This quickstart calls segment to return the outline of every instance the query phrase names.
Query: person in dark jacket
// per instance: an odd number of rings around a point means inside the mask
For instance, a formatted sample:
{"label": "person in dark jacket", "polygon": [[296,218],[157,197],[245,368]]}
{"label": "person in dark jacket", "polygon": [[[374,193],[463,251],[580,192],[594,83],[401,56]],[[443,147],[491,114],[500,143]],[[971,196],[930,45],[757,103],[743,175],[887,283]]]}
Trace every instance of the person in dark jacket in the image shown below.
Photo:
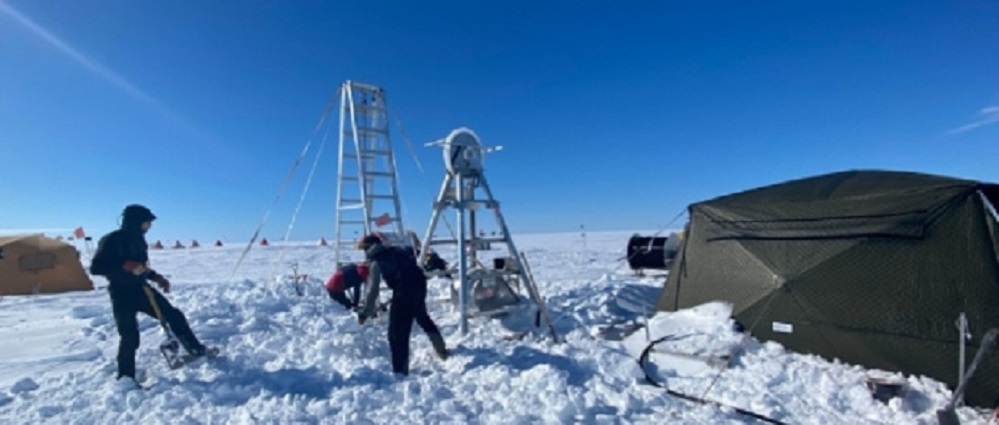
{"label": "person in dark jacket", "polygon": [[[326,286],[329,297],[349,310],[351,310],[359,305],[360,299],[361,287],[368,276],[368,267],[363,264],[348,263],[346,265],[339,267],[332,277],[327,282]],[[352,292],[351,299],[346,296],[347,290]]]}
{"label": "person in dark jacket", "polygon": [[367,291],[363,310],[357,318],[362,325],[367,317],[371,317],[377,312],[379,287],[382,279],[392,291],[389,313],[388,340],[390,347],[393,371],[398,374],[409,375],[409,349],[411,329],[414,321],[424,330],[438,356],[442,359],[447,359],[448,353],[444,340],[437,326],[428,315],[425,300],[427,293],[427,280],[414,255],[408,249],[385,246],[380,238],[374,235],[367,235],[359,242],[359,248],[364,250],[369,264]]}
{"label": "person in dark jacket", "polygon": [[147,208],[140,205],[129,205],[123,210],[120,228],[102,237],[99,241],[97,250],[93,256],[90,268],[92,274],[104,276],[109,280],[109,290],[115,322],[120,338],[117,359],[117,380],[126,377],[135,380],[135,355],[140,343],[140,338],[136,313],[141,312],[156,319],[156,313],[145,288],[149,289],[166,324],[191,356],[203,356],[207,354],[217,354],[217,348],[207,349],[194,335],[185,316],[157,291],[149,286],[148,281],[154,282],[166,293],[170,293],[170,283],[164,276],[149,268],[148,259],[148,245],[143,237],[157,217]]}

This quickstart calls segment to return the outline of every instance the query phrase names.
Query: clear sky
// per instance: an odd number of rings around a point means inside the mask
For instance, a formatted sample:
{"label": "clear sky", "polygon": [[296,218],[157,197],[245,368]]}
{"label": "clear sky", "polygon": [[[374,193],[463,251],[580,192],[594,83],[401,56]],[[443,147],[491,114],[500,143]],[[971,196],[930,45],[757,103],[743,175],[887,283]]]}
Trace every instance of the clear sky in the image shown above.
{"label": "clear sky", "polygon": [[[424,232],[444,171],[439,149],[422,147],[462,125],[472,128],[486,145],[503,145],[504,150],[487,157],[487,176],[514,232],[661,228],[692,202],[783,180],[848,169],[879,168],[932,173],[999,182],[999,3],[989,0],[900,2],[892,1],[682,2],[508,1],[400,2],[378,1],[112,1],[0,0],[0,229],[72,228],[82,224],[92,235],[112,229],[124,204],[146,203],[160,217],[149,239],[248,240],[274,199],[282,180],[310,136],[325,105],[348,78],[386,89],[408,228]],[[333,235],[336,167],[335,144],[328,145],[291,237],[304,240]],[[283,236],[311,163],[307,160],[261,234],[274,240]],[[401,123],[424,168],[420,174],[396,122]]]}

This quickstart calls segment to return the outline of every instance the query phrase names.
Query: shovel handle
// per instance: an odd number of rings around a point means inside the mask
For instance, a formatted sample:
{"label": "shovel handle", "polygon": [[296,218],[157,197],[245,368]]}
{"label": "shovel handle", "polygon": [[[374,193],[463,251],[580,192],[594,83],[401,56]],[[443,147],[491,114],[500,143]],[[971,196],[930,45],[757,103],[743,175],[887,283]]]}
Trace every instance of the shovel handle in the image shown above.
{"label": "shovel handle", "polygon": [[148,298],[155,315],[161,326],[171,339],[173,335],[163,318],[162,313],[156,300],[152,289],[148,285],[144,285],[143,290]]}
{"label": "shovel handle", "polygon": [[157,319],[162,322],[163,320],[162,314],[151,288],[147,285],[143,285],[143,290],[149,301],[151,305]]}
{"label": "shovel handle", "polygon": [[991,328],[982,339],[982,342],[974,359],[964,377],[955,391],[952,399],[948,405],[948,410],[953,410],[959,400],[963,397],[967,384],[988,351],[992,348],[999,333],[999,328]]}

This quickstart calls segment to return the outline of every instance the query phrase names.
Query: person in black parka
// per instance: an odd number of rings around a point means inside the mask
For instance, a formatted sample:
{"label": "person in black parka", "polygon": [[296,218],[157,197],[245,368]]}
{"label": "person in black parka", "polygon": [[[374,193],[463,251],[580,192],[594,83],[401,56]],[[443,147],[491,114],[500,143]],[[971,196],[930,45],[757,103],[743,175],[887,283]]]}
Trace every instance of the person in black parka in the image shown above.
{"label": "person in black parka", "polygon": [[367,318],[375,315],[379,306],[378,301],[379,286],[382,278],[392,291],[389,313],[388,340],[390,347],[393,371],[398,374],[409,375],[409,348],[412,325],[414,321],[422,328],[429,338],[436,353],[442,360],[448,357],[446,346],[438,327],[428,315],[425,300],[427,293],[427,280],[412,251],[404,247],[390,247],[383,244],[381,238],[375,235],[368,235],[363,238],[358,247],[365,251],[369,266],[367,288],[363,311],[359,314],[358,319],[362,325]]}
{"label": "person in black parka", "polygon": [[194,335],[185,316],[157,291],[149,286],[148,281],[154,282],[167,294],[170,290],[170,282],[163,276],[148,267],[148,245],[143,237],[157,217],[147,208],[140,205],[129,205],[124,209],[120,228],[104,236],[100,239],[90,267],[91,274],[105,276],[109,282],[108,290],[110,295],[115,322],[120,338],[117,359],[117,380],[126,377],[135,380],[135,355],[140,343],[140,338],[136,313],[141,312],[156,319],[156,314],[144,288],[149,288],[166,324],[191,356],[206,356],[206,348]]}

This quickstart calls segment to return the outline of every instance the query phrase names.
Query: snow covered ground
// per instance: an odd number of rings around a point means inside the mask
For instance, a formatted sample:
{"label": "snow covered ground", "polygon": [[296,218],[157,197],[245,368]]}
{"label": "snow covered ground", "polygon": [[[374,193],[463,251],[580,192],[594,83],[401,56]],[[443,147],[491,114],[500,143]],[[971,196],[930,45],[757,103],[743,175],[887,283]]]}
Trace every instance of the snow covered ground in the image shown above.
{"label": "snow covered ground", "polygon": [[[142,344],[136,361],[150,388],[146,391],[121,391],[113,385],[117,336],[106,291],[1,298],[0,308],[0,423],[181,423],[342,423],[363,424],[402,423],[651,423],[759,423],[727,406],[697,404],[664,394],[664,390],[644,383],[636,358],[651,336],[679,335],[661,348],[689,354],[726,355],[741,347],[728,365],[653,353],[651,372],[671,389],[794,424],[936,424],[936,413],[951,394],[942,384],[925,378],[890,375],[908,382],[903,396],[883,403],[873,399],[864,382],[871,370],[787,351],[777,344],[746,340],[734,330],[725,304],[713,303],[671,314],[661,313],[653,318],[650,332],[639,331],[623,341],[603,340],[595,331],[601,326],[637,319],[635,308],[655,302],[663,279],[633,276],[622,258],[630,232],[590,233],[584,238],[578,233],[514,236],[519,249],[526,253],[564,343],[552,345],[542,329],[519,340],[504,339],[511,331],[498,320],[473,318],[468,336],[458,334],[458,313],[447,303],[432,303],[429,307],[455,353],[446,363],[437,360],[421,330],[414,328],[411,376],[397,380],[390,371],[384,319],[360,326],[320,288],[331,271],[332,248],[303,244],[254,248],[233,277],[229,277],[244,246],[152,251],[152,266],[172,279],[174,291],[167,297],[187,315],[196,333],[208,344],[222,346],[223,357],[169,371],[156,348],[164,336],[153,319],[141,317]],[[274,276],[292,273],[292,264],[309,277],[304,296],[298,296],[290,283]],[[963,407],[958,411],[963,423],[988,423],[984,414]],[[433,281],[430,298],[446,297],[445,284]]]}

